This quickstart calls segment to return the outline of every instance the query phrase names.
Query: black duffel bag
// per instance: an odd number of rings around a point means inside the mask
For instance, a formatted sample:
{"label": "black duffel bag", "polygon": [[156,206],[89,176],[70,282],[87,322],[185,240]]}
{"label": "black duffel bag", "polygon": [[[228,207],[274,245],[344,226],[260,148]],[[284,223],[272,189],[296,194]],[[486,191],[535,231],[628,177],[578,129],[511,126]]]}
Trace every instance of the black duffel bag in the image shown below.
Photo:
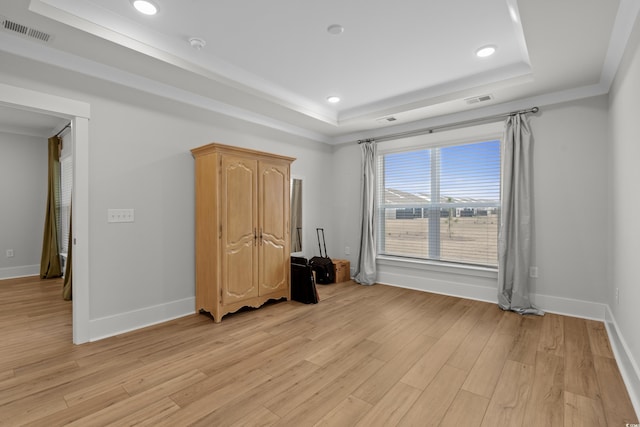
{"label": "black duffel bag", "polygon": [[[317,233],[320,256],[315,256],[310,259],[309,264],[314,272],[316,273],[316,283],[321,284],[329,284],[335,282],[335,266],[331,259],[328,256],[326,248],[326,243],[323,228],[316,228]],[[320,241],[320,231],[322,231],[322,242],[324,246],[324,255],[323,257],[322,247]]]}

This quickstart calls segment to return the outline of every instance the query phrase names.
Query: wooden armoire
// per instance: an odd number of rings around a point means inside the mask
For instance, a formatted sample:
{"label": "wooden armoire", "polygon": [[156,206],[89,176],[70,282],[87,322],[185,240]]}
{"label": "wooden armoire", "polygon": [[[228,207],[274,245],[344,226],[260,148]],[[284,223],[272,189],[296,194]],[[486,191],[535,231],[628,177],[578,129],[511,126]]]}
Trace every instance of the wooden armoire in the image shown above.
{"label": "wooden armoire", "polygon": [[195,160],[195,173],[196,223],[195,227],[196,261],[196,310],[209,312],[218,324],[223,316],[246,306],[257,307],[272,299],[290,298],[290,163],[296,159],[263,152],[214,143],[191,150]]}

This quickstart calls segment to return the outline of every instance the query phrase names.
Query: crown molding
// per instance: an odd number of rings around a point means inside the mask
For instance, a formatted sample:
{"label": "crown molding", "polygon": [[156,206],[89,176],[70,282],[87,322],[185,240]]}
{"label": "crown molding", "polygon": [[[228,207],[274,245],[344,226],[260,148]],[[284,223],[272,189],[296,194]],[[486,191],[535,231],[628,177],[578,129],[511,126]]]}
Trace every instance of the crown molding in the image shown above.
{"label": "crown molding", "polygon": [[[391,134],[461,121],[472,120],[534,106],[543,106],[576,100],[608,93],[616,74],[640,11],[640,3],[636,0],[621,0],[602,69],[599,83],[560,91],[532,96],[509,102],[426,119],[389,127],[370,129],[334,136],[304,128],[259,113],[132,73],[6,33],[0,33],[0,49],[11,54],[37,61],[127,87],[216,113],[280,131],[288,134],[331,145],[342,144],[365,138],[373,138]],[[315,117],[308,112],[300,111],[298,107],[283,102],[283,98],[265,96],[261,90],[254,90],[248,93],[258,96],[255,91],[263,94],[262,98],[326,123],[339,130],[339,123],[327,117]],[[63,13],[58,9],[47,4],[50,0],[31,0],[30,9],[47,8]],[[362,111],[350,111],[351,114],[360,115]],[[224,84],[228,79],[222,77]],[[243,86],[239,90],[247,89]]]}
{"label": "crown molding", "polygon": [[40,62],[134,89],[213,112],[217,113],[305,138],[326,143],[331,142],[326,135],[302,128],[235,106],[138,75],[46,46],[4,33],[0,33],[0,50],[11,54]]}

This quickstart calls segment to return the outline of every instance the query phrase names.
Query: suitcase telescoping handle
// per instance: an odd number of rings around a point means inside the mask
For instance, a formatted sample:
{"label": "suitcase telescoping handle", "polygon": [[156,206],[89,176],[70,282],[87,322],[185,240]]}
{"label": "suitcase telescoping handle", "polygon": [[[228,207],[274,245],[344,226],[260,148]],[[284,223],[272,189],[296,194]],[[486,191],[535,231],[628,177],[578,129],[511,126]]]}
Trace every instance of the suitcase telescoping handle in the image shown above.
{"label": "suitcase telescoping handle", "polygon": [[[321,258],[328,258],[328,255],[326,247],[326,242],[323,228],[316,228],[317,235],[320,254]],[[320,231],[322,231],[322,242],[324,246],[324,257],[323,254],[320,241]]]}

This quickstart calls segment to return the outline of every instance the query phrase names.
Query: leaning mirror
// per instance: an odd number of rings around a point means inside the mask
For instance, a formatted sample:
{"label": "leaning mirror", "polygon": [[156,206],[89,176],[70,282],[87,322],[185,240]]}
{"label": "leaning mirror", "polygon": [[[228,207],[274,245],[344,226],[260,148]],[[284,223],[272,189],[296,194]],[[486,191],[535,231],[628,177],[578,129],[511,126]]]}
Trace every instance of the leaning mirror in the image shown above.
{"label": "leaning mirror", "polygon": [[291,252],[293,253],[302,252],[302,179],[298,178],[293,178],[291,181],[291,222],[290,220],[291,228]]}

